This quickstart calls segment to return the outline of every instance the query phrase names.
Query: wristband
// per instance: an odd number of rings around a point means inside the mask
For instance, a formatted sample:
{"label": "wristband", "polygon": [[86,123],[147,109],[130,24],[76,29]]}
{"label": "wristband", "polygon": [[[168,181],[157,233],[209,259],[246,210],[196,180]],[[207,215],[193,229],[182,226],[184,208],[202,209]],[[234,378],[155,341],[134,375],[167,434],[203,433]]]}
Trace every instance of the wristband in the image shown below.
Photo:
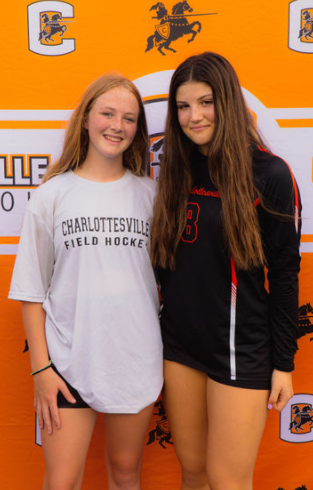
{"label": "wristband", "polygon": [[51,367],[52,367],[52,360],[50,360],[49,364],[42,368],[31,373],[30,372],[31,376],[33,376]]}

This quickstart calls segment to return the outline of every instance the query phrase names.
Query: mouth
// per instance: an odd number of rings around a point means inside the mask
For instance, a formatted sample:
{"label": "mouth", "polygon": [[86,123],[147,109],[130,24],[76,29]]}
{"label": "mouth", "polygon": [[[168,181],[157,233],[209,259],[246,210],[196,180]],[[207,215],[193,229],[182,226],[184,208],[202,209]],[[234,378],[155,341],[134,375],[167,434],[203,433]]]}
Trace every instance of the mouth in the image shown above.
{"label": "mouth", "polygon": [[110,135],[104,135],[104,138],[108,141],[115,143],[119,143],[124,140],[123,139],[123,138],[118,136]]}
{"label": "mouth", "polygon": [[193,131],[196,131],[197,132],[202,130],[205,129],[209,128],[209,126],[205,125],[200,125],[202,126],[197,126],[191,127],[192,132]]}

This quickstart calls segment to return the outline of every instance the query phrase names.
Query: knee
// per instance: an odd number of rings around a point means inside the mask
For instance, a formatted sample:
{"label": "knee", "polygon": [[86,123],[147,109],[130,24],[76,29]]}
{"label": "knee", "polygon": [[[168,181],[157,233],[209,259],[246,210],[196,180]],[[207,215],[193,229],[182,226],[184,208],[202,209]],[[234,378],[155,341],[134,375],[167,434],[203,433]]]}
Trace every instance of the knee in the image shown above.
{"label": "knee", "polygon": [[78,475],[70,476],[72,475],[60,474],[55,472],[52,474],[46,473],[44,483],[43,490],[75,490],[80,488],[80,484],[82,479],[82,475],[76,476]]}
{"label": "knee", "polygon": [[196,472],[198,473],[190,472],[184,472],[183,470],[182,475],[182,479],[184,486],[188,488],[197,490],[200,489],[206,489],[207,487],[207,480],[206,473],[204,472]]}
{"label": "knee", "polygon": [[252,490],[252,486],[250,486],[248,487],[239,485],[239,487],[236,483],[232,482],[219,482],[213,483],[209,481],[209,486],[210,490]]}
{"label": "knee", "polygon": [[210,490],[252,490],[252,479],[245,479],[233,477],[229,477],[221,475],[217,477],[209,474],[208,477],[208,482]]}
{"label": "knee", "polygon": [[207,488],[207,477],[206,470],[205,461],[202,462],[198,460],[190,460],[182,465],[182,479],[184,484],[187,488],[196,489]]}
{"label": "knee", "polygon": [[107,467],[108,475],[109,479],[113,482],[115,487],[124,490],[135,487],[140,481],[141,466],[141,462],[133,461],[133,458],[126,456],[114,459],[110,458],[107,462]]}

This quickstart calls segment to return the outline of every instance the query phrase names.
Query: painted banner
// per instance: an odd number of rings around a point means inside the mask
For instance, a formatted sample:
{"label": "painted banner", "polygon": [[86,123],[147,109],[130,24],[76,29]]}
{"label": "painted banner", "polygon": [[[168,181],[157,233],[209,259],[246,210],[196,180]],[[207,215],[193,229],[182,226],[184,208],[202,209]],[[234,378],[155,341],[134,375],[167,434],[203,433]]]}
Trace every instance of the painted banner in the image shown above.
{"label": "painted banner", "polygon": [[[1,436],[0,459],[0,487],[4,490],[30,490],[41,488],[44,468],[41,448],[35,442],[35,417],[33,407],[33,391],[28,352],[23,352],[25,340],[19,304],[7,299],[25,206],[48,166],[60,153],[66,123],[87,85],[106,71],[118,71],[134,81],[140,91],[145,103],[150,141],[150,177],[158,181],[169,82],[174,69],[187,57],[205,50],[216,51],[230,60],[239,75],[244,95],[270,148],[289,163],[300,187],[303,207],[302,238],[301,244],[302,266],[300,277],[299,343],[294,376],[295,394],[281,414],[270,411],[255,470],[254,490],[313,490],[313,474],[311,468],[313,433],[313,102],[312,90],[313,70],[313,0],[265,0],[261,2],[221,0],[156,1],[114,2],[74,0],[70,3],[54,0],[31,2],[17,0],[1,4],[0,148],[0,252],[1,274],[0,292],[1,310],[0,350],[2,362],[0,424]],[[176,490],[180,488],[180,469],[174,452],[170,430],[163,403],[158,399],[147,435],[143,471],[143,488],[151,490]],[[105,431],[103,417],[99,416],[87,461],[83,489],[106,488],[103,456]]]}

